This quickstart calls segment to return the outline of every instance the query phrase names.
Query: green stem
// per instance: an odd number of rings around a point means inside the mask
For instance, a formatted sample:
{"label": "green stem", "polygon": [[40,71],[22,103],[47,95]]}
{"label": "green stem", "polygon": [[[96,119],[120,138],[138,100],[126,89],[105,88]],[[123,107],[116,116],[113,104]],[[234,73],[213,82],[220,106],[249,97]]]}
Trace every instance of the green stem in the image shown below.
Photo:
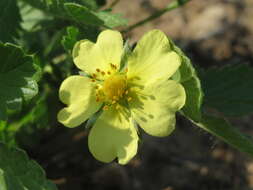
{"label": "green stem", "polygon": [[121,32],[128,32],[135,28],[140,26],[146,23],[159,17],[165,13],[175,9],[179,7],[184,5],[185,4],[191,0],[176,0],[172,2],[171,2],[168,6],[163,9],[160,10],[156,12],[152,15],[130,26]]}

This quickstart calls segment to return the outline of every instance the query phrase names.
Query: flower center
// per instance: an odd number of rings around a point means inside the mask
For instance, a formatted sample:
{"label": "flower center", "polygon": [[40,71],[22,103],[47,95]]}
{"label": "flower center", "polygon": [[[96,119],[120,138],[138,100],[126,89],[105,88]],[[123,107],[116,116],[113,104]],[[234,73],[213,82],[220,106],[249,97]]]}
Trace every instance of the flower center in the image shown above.
{"label": "flower center", "polygon": [[124,94],[126,90],[127,86],[126,77],[125,75],[116,74],[107,78],[104,82],[103,87],[103,91],[105,95],[108,99],[116,101],[120,99]]}

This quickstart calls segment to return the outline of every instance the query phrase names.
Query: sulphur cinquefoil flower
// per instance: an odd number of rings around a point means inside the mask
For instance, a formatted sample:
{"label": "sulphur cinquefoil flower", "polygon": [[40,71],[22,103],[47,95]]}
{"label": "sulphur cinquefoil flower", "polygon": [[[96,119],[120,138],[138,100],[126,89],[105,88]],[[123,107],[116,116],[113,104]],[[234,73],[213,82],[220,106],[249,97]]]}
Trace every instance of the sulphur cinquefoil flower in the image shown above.
{"label": "sulphur cinquefoil flower", "polygon": [[151,135],[160,137],[169,135],[173,130],[175,126],[175,112],[181,109],[185,103],[185,92],[183,87],[178,83],[170,79],[180,66],[181,60],[179,55],[172,50],[168,39],[164,33],[158,30],[153,30],[145,34],[137,44],[133,51],[128,55],[126,63],[122,66],[122,57],[124,52],[122,35],[119,32],[111,30],[105,30],[99,34],[96,44],[88,40],[78,41],[73,50],[73,57],[75,65],[81,70],[88,74],[85,76],[71,76],[64,80],[59,91],[60,100],[68,106],[58,113],[58,120],[67,127],[75,127],[84,122],[94,114],[100,110],[102,111],[91,130],[88,138],[88,145],[90,151],[96,159],[105,162],[110,162],[117,158],[120,164],[125,164],[136,154],[138,143],[138,134],[135,122],[147,133]]}

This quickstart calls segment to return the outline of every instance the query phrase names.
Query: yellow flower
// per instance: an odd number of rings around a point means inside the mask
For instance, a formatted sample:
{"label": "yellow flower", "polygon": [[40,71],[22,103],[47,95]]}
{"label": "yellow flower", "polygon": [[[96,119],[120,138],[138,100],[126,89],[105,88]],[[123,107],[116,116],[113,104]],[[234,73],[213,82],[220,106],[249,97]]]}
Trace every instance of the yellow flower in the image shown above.
{"label": "yellow flower", "polygon": [[99,34],[96,44],[88,40],[78,41],[73,50],[73,56],[75,65],[81,70],[86,72],[89,77],[83,76],[71,76],[62,83],[59,93],[60,100],[68,106],[61,110],[58,115],[58,120],[67,127],[75,127],[84,122],[102,108],[102,112],[91,129],[88,139],[88,143],[89,149],[95,158],[103,162],[110,162],[117,158],[120,164],[125,164],[137,153],[138,137],[136,123],[147,133],[151,135],[160,137],[169,135],[173,130],[175,126],[175,112],[181,109],[185,103],[185,92],[183,87],[178,83],[170,79],[180,66],[181,60],[179,55],[171,49],[170,43],[165,34],[158,30],[153,30],[145,34],[128,57],[125,66],[122,68],[121,64],[123,52],[123,39],[119,32],[111,30],[105,30]]}

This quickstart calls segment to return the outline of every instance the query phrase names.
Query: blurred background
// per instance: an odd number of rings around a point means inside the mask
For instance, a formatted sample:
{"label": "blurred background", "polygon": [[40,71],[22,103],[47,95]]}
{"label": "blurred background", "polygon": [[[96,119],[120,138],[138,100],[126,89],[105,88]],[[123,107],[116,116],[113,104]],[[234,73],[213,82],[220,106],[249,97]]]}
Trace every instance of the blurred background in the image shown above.
{"label": "blurred background", "polygon": [[[140,143],[138,155],[126,166],[122,166],[115,163],[105,164],[96,161],[88,151],[87,142],[87,133],[83,127],[68,129],[55,121],[54,128],[48,131],[43,131],[43,135],[33,135],[33,144],[37,140],[37,145],[31,146],[21,138],[30,156],[41,164],[50,179],[57,184],[60,190],[160,190],[248,190],[253,189],[253,160],[249,156],[234,149],[190,123],[178,115],[176,129],[171,136],[164,138],[155,138],[144,134]],[[133,44],[146,32],[155,28],[162,30],[175,41],[177,45],[183,49],[187,56],[189,56],[196,67],[209,68],[215,66],[221,66],[232,63],[253,64],[253,0],[192,0],[184,6],[165,14],[154,20],[125,33],[125,37]],[[122,13],[125,18],[129,19],[129,24],[131,25],[165,7],[171,1],[161,0],[122,0],[116,1],[108,0],[105,8],[115,2],[113,12]],[[248,116],[241,118],[231,117],[230,121],[239,129],[246,134],[253,135],[253,116]],[[52,94],[48,101],[55,105],[52,118],[62,106],[56,96]],[[58,87],[60,83],[54,83],[54,79],[48,79],[54,86]]]}

